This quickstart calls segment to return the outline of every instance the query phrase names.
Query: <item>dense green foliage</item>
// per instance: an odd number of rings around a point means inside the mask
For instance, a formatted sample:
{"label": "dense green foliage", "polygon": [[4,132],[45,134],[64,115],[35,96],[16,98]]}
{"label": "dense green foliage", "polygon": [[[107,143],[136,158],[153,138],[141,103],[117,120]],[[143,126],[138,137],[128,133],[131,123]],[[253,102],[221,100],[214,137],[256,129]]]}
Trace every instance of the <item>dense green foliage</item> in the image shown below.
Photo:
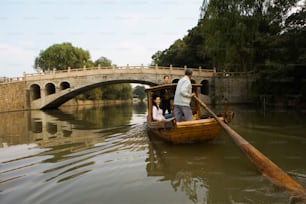
{"label": "dense green foliage", "polygon": [[57,70],[65,70],[69,68],[67,67],[76,68],[80,68],[84,66],[91,67],[93,66],[93,62],[91,61],[89,51],[84,50],[81,48],[74,47],[71,43],[64,43],[60,44],[55,44],[49,47],[45,50],[42,50],[39,55],[35,60],[34,65],[35,69],[43,71],[52,70],[55,68]]}
{"label": "dense green foliage", "polygon": [[[116,98],[110,98],[113,99],[120,99],[119,94],[120,96],[120,87],[122,88],[126,86],[124,85],[122,86],[121,84],[117,86],[119,87],[114,88],[111,86],[99,87],[86,92],[81,94],[79,97],[80,99],[95,100],[108,99],[106,95],[109,93],[118,95],[118,97]],[[95,61],[94,64],[96,67],[100,65],[102,68],[109,67],[112,65],[110,60],[105,57],[101,57]],[[130,99],[132,94],[132,93],[130,90]],[[111,92],[114,91],[114,93]],[[126,99],[128,98],[123,98]]]}
{"label": "dense green foliage", "polygon": [[190,67],[216,68],[217,71],[249,72],[251,71],[258,74],[259,78],[253,85],[254,95],[267,94],[277,95],[300,94],[306,96],[306,7],[305,2],[296,9],[298,4],[302,2],[298,0],[285,0],[279,1],[251,0],[214,0],[206,1],[204,0],[200,19],[197,26],[188,31],[187,35],[181,39],[176,40],[170,47],[162,51],[157,51],[152,57],[152,64],[157,64],[161,66],[168,66],[170,65],[182,67],[186,65]]}
{"label": "dense green foliage", "polygon": [[95,61],[94,64],[97,68],[100,64],[101,67],[108,67],[112,65],[112,64],[111,60],[110,60],[105,57],[101,57]]}
{"label": "dense green foliage", "polygon": [[103,99],[107,100],[112,99],[110,100],[118,99],[122,100],[131,99],[132,97],[132,88],[130,84],[113,84],[115,85],[110,85],[105,87],[104,90],[102,98]]}
{"label": "dense green foliage", "polygon": [[101,87],[96,88],[81,94],[77,97],[78,99],[83,100],[125,100],[132,99],[132,93],[133,91],[131,85],[126,83],[122,83],[124,84],[116,84],[108,85]]}
{"label": "dense green foliage", "polygon": [[143,101],[144,98],[146,97],[145,88],[144,86],[140,86],[138,85],[134,88],[133,93],[135,95],[137,95],[140,100]]}

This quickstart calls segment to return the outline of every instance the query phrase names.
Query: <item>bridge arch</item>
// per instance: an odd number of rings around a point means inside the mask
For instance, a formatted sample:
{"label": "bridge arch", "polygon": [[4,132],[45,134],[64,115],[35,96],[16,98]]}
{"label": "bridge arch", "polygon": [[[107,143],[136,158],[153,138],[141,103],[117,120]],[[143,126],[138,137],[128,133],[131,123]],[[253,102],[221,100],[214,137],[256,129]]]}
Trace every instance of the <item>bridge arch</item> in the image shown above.
{"label": "bridge arch", "polygon": [[52,83],[47,83],[45,86],[45,91],[46,95],[50,95],[55,93],[56,91],[55,85]]}
{"label": "bridge arch", "polygon": [[41,98],[41,89],[39,85],[37,84],[32,84],[30,87],[30,91],[31,99],[34,100]]}
{"label": "bridge arch", "polygon": [[[71,70],[56,72],[33,75],[26,75],[25,78],[28,85],[36,84],[40,85],[38,87],[34,86],[37,93],[34,97],[38,100],[31,100],[30,107],[32,109],[41,109],[56,108],[62,104],[80,94],[95,88],[113,84],[126,83],[134,83],[152,86],[163,83],[163,76],[168,75],[170,78],[172,83],[177,83],[182,76],[183,78],[186,67],[182,68],[165,67],[151,66],[147,67],[141,66],[136,66],[132,67],[128,66],[124,67],[114,67],[116,66],[105,69],[97,68],[89,68],[91,69],[84,68],[71,71]],[[214,74],[214,72],[201,69],[194,69],[194,75],[193,73],[192,83],[197,83],[204,79],[210,79]]]}
{"label": "bridge arch", "polygon": [[209,95],[209,81],[207,80],[202,80],[201,83],[202,85],[201,90],[201,94],[205,95]]}
{"label": "bridge arch", "polygon": [[[58,107],[67,101],[75,97],[80,94],[90,90],[98,87],[102,87],[108,85],[124,83],[134,83],[147,85],[152,86],[158,85],[155,83],[150,81],[139,79],[111,79],[107,81],[102,81],[94,83],[86,84],[82,86],[76,87],[73,86],[73,89],[69,88],[62,90],[57,93],[51,95],[51,94],[47,95],[46,98],[45,102],[46,102],[42,107],[41,105],[40,109],[47,109],[56,108]],[[55,92],[55,87],[53,83],[49,83],[47,84],[52,84],[54,86],[54,90]],[[47,90],[47,85],[46,86],[46,92]],[[52,88],[51,86],[51,90],[53,90]]]}
{"label": "bridge arch", "polygon": [[70,83],[69,83],[65,81],[63,82],[61,82],[60,85],[60,90],[64,90],[68,88],[70,88]]}

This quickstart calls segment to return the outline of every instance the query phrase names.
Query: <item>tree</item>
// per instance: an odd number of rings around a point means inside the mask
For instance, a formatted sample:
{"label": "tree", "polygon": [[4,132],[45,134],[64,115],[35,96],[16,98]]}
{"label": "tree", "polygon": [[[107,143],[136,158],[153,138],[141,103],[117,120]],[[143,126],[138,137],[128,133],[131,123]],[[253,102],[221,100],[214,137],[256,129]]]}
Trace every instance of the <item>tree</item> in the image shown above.
{"label": "tree", "polygon": [[139,97],[142,102],[145,97],[146,97],[145,88],[144,86],[140,86],[138,85],[134,88],[133,93],[133,94],[138,96]]}
{"label": "tree", "polygon": [[117,84],[113,85],[110,85],[100,88],[103,89],[103,94],[102,99],[109,100],[124,100],[131,99],[132,97],[132,89],[130,84]]}
{"label": "tree", "polygon": [[102,56],[103,57],[101,57],[94,62],[95,67],[96,66],[100,66],[99,65],[103,67],[108,67],[112,65],[112,61],[107,58]]}
{"label": "tree", "polygon": [[77,98],[81,100],[125,100],[132,99],[132,89],[131,85],[127,83],[122,83],[124,84],[116,84],[108,85],[101,87],[95,88],[85,92],[79,95]]}
{"label": "tree", "polygon": [[152,64],[152,66],[159,65],[163,66],[162,58],[163,52],[159,50],[154,54],[153,54],[151,58],[152,58],[151,66]]}
{"label": "tree", "polygon": [[64,70],[69,68],[67,67],[76,68],[80,68],[84,66],[89,66],[89,67],[93,66],[93,62],[91,61],[89,51],[84,50],[81,48],[74,47],[71,43],[64,43],[60,44],[55,44],[40,52],[39,56],[35,58],[34,66],[37,71],[43,70],[41,71],[52,70],[54,67],[58,70]]}
{"label": "tree", "polygon": [[205,43],[203,34],[201,31],[201,26],[198,26],[188,31],[188,35],[181,39],[176,40],[169,48],[162,51],[157,51],[152,57],[152,65],[157,64],[161,66],[167,66],[172,65],[176,67],[184,67],[186,64],[190,67],[199,67],[199,66],[207,68],[209,67],[210,61],[209,57],[205,53],[201,52],[201,48]]}
{"label": "tree", "polygon": [[131,99],[132,97],[132,86],[129,84],[121,84],[120,93],[120,95],[119,99],[124,100]]}
{"label": "tree", "polygon": [[[289,0],[275,1],[257,0],[253,1],[247,0],[203,0],[201,11],[201,17],[197,26],[188,31],[188,34],[182,39],[177,40],[168,48],[163,51],[156,52],[152,57],[153,63],[165,66],[173,65],[173,66],[206,67],[212,68],[216,67],[217,71],[248,71],[259,70],[266,67],[265,64],[277,60],[289,58],[290,54],[284,45],[284,41],[289,42],[283,37],[285,29],[297,29],[301,30],[305,25],[305,12],[299,12],[299,15],[292,15],[291,11],[297,4],[300,0]],[[292,35],[288,39],[296,41]]]}
{"label": "tree", "polygon": [[306,42],[305,38],[306,34],[306,2],[298,0],[269,1],[263,0],[203,0],[201,11],[201,17],[198,22],[197,26],[188,31],[188,34],[181,39],[177,40],[165,50],[156,52],[152,57],[154,63],[164,66],[171,64],[175,66],[181,66],[196,67],[201,66],[207,68],[211,68],[216,67],[217,71],[223,71],[223,70],[236,72],[245,71],[253,71],[257,73],[259,78],[253,85],[256,94],[261,94],[268,93],[272,95],[302,94],[306,101]]}

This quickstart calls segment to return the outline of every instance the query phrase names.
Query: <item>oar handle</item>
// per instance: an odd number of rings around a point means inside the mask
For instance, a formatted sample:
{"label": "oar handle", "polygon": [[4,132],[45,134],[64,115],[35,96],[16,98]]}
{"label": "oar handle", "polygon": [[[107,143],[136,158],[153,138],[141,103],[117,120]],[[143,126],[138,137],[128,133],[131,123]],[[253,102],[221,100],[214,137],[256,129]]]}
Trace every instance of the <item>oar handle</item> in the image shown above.
{"label": "oar handle", "polygon": [[213,116],[219,124],[227,133],[231,137],[235,143],[257,168],[262,174],[275,184],[288,190],[292,192],[306,201],[306,189],[294,180],[286,173],[264,155],[254,147],[243,138],[235,131],[229,126],[220,119],[213,111],[209,109],[207,105],[203,102],[196,96],[194,96],[197,102]]}

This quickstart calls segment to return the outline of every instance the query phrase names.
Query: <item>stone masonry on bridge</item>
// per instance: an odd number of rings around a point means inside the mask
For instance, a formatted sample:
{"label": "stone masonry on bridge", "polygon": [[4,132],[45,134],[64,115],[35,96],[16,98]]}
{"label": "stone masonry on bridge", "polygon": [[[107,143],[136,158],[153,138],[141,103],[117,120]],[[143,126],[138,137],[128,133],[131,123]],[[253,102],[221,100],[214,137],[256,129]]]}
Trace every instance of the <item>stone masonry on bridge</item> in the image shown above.
{"label": "stone masonry on bridge", "polygon": [[26,107],[26,91],[25,86],[26,88],[26,82],[24,81],[18,81],[16,82],[4,83],[0,83],[0,112],[15,111],[28,109]]}
{"label": "stone masonry on bridge", "polygon": [[[54,70],[49,73],[24,74],[23,78],[16,80],[11,80],[8,82],[0,83],[0,92],[1,96],[0,103],[0,112],[23,110],[38,109],[55,108],[81,93],[97,87],[111,84],[126,83],[136,83],[145,84],[150,86],[162,83],[164,75],[169,75],[172,81],[176,81],[182,77],[186,68],[181,68],[150,66],[150,67],[139,66],[113,67],[106,68],[93,68],[71,69],[63,71],[58,71]],[[230,75],[226,76],[222,73],[217,73],[212,70],[204,70],[200,68],[193,68],[193,79],[195,83],[200,83],[204,86],[202,92],[207,95],[202,97],[207,103],[213,102],[217,103],[225,98],[233,103],[244,103],[249,101],[247,88],[251,80],[246,74],[242,75]]]}

